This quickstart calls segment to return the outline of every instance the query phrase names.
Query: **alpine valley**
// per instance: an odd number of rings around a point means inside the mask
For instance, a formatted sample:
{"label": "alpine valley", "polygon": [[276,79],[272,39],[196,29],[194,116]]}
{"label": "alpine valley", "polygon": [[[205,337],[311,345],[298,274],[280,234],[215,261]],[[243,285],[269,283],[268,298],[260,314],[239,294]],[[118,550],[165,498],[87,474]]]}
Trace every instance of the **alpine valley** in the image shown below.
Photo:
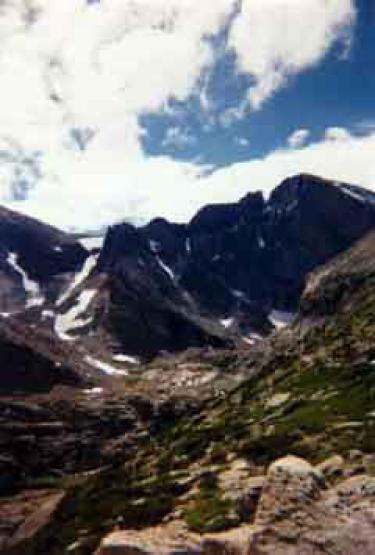
{"label": "alpine valley", "polygon": [[237,203],[205,206],[185,225],[158,218],[141,227],[119,222],[104,234],[68,234],[29,217],[0,207],[0,555],[267,555],[373,555],[375,542],[375,194],[361,187],[302,174],[283,181],[267,199],[260,193],[250,193]]}

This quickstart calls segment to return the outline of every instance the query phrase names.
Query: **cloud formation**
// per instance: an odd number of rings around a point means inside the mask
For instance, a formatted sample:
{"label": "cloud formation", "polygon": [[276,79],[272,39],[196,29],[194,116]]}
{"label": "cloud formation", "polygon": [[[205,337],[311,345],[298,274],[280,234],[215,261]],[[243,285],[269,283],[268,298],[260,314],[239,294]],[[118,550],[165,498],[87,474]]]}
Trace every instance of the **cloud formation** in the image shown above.
{"label": "cloud formation", "polygon": [[[126,218],[136,223],[141,223],[159,215],[181,222],[189,220],[199,208],[208,203],[230,202],[237,200],[250,191],[262,190],[267,196],[273,187],[287,177],[301,172],[315,174],[338,181],[360,184],[375,191],[375,167],[372,161],[375,148],[375,132],[364,136],[353,136],[349,134],[346,139],[335,141],[326,138],[303,147],[282,149],[274,152],[264,158],[233,164],[221,169],[209,172],[192,163],[180,163],[168,157],[137,158],[127,163],[118,158],[113,160],[112,173],[104,172],[100,161],[91,160],[87,168],[77,163],[76,180],[66,182],[63,189],[58,180],[49,179],[41,182],[30,195],[27,202],[19,205],[30,214],[63,227],[80,227],[93,228]],[[85,183],[89,174],[90,180],[86,187],[76,187],[77,183]],[[102,185],[108,183],[108,188]]]}
{"label": "cloud formation", "polygon": [[298,148],[304,145],[309,137],[311,132],[307,129],[297,129],[289,136],[287,140],[288,144],[291,148]]}
{"label": "cloud formation", "polygon": [[350,137],[350,133],[347,129],[340,127],[330,127],[326,129],[325,134],[325,139],[328,141],[336,142],[337,141],[347,141]]}
{"label": "cloud formation", "polygon": [[253,77],[254,81],[248,92],[247,99],[253,109],[259,109],[266,100],[286,83],[289,77],[317,64],[329,51],[332,46],[338,42],[342,44],[346,56],[350,42],[351,31],[356,18],[354,0],[243,0],[240,13],[233,25],[230,36],[230,44],[236,53],[238,70]]}
{"label": "cloud formation", "polygon": [[162,143],[163,147],[166,148],[182,149],[195,143],[196,142],[196,138],[184,130],[177,126],[173,126],[168,128]]}
{"label": "cloud formation", "polygon": [[[204,75],[219,62],[213,39],[230,23],[227,48],[233,52],[237,70],[249,76],[250,86],[242,105],[236,108],[238,114],[247,107],[257,109],[293,75],[319,62],[334,44],[347,44],[355,17],[354,0],[219,0],[210,3],[197,0],[103,0],[99,2],[48,0],[7,0],[0,8],[0,65],[1,87],[0,120],[0,196],[4,202],[62,227],[97,227],[121,218],[142,221],[159,214],[185,221],[202,203],[234,199],[251,189],[268,188],[287,174],[305,170],[369,184],[373,177],[363,163],[364,155],[374,143],[373,133],[356,139],[349,134],[337,142],[331,129],[320,143],[302,148],[295,137],[287,151],[278,151],[263,159],[233,165],[213,172],[194,163],[181,163],[168,156],[149,157],[143,152],[139,119],[142,114],[169,110],[171,99],[184,102],[194,94],[204,100]],[[182,127],[169,131],[165,139],[168,144],[181,148],[190,139]],[[203,117],[207,102],[201,101]],[[343,156],[344,146],[350,153]]]}

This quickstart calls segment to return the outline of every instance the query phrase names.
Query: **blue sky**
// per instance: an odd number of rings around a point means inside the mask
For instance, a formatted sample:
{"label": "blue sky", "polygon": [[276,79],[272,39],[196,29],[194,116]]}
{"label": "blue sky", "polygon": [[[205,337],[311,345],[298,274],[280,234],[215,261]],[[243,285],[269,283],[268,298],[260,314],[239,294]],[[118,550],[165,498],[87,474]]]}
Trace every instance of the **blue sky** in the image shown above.
{"label": "blue sky", "polygon": [[[352,41],[349,51],[345,54],[343,44],[334,44],[325,58],[313,68],[309,68],[295,76],[257,111],[249,113],[243,118],[226,128],[218,122],[206,129],[207,120],[194,96],[186,102],[177,105],[178,115],[150,114],[142,116],[142,123],[146,132],[143,141],[145,151],[151,155],[167,154],[182,160],[194,160],[214,166],[224,166],[229,163],[260,157],[284,146],[295,129],[303,128],[310,130],[310,140],[319,141],[328,127],[343,127],[357,134],[365,133],[375,121],[375,3],[371,0],[357,0],[358,15],[353,31]],[[220,114],[224,106],[235,105],[248,86],[249,78],[245,75],[236,75],[233,56],[226,56],[217,66],[211,82],[210,92]],[[163,144],[169,128],[174,126],[179,128],[192,139],[185,144]]]}
{"label": "blue sky", "polygon": [[0,12],[0,201],[10,207],[66,229],[95,229],[123,219],[139,224],[159,215],[177,221],[187,221],[203,204],[235,201],[250,191],[261,190],[266,195],[286,177],[304,171],[339,181],[353,182],[373,189],[375,184],[375,75],[375,5],[373,0],[153,0],[8,0]]}

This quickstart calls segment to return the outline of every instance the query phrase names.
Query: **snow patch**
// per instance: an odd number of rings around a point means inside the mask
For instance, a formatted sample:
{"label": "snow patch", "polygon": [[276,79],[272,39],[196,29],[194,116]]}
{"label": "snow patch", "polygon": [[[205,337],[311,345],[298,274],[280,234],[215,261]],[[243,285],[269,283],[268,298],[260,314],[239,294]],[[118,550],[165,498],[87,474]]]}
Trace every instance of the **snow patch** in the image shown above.
{"label": "snow patch", "polygon": [[0,316],[6,319],[10,317],[11,315],[11,313],[7,312],[2,312],[1,311]]}
{"label": "snow patch", "polygon": [[231,292],[236,298],[242,299],[246,298],[246,297],[245,293],[239,290],[232,289]]}
{"label": "snow patch", "polygon": [[104,236],[87,236],[89,237],[84,237],[79,240],[81,244],[86,250],[91,251],[95,249],[102,249],[105,238]]}
{"label": "snow patch", "polygon": [[281,329],[285,327],[290,324],[293,320],[295,316],[295,314],[290,312],[274,310],[269,314],[269,319],[274,326],[278,329]]}
{"label": "snow patch", "polygon": [[89,276],[91,272],[94,268],[96,264],[99,254],[93,254],[88,256],[83,265],[81,269],[76,275],[71,283],[65,292],[61,296],[57,301],[56,305],[61,306],[71,295],[74,290]]}
{"label": "snow patch", "polygon": [[84,394],[89,395],[98,395],[104,392],[103,388],[97,387],[93,388],[84,390]]}
{"label": "snow patch", "polygon": [[11,252],[8,253],[7,261],[21,277],[24,290],[26,294],[26,308],[30,308],[39,306],[43,305],[45,300],[43,296],[41,296],[40,291],[39,284],[31,279],[29,277],[23,268],[19,265],[18,258],[18,254]]}
{"label": "snow patch", "polygon": [[120,370],[116,368],[105,362],[96,359],[88,355],[85,356],[85,361],[91,366],[103,372],[108,375],[112,375],[125,376],[129,373],[125,370]]}
{"label": "snow patch", "polygon": [[173,282],[175,279],[175,275],[171,268],[164,263],[160,257],[161,256],[157,256],[156,258],[158,262],[158,263],[163,270],[170,278]]}
{"label": "snow patch", "polygon": [[44,320],[48,318],[53,318],[55,317],[55,313],[51,310],[43,310],[42,315],[42,319]]}
{"label": "snow patch", "polygon": [[335,185],[338,185],[340,189],[340,190],[344,192],[347,195],[362,203],[366,202],[366,199],[359,193],[343,185],[340,185],[339,183]]}
{"label": "snow patch", "polygon": [[235,319],[233,318],[226,318],[228,319],[224,319],[220,320],[221,325],[225,328],[228,328],[232,326],[235,321]]}
{"label": "snow patch", "polygon": [[191,240],[190,238],[186,238],[185,245],[186,250],[187,254],[191,254],[192,250],[191,245]]}
{"label": "snow patch", "polygon": [[243,336],[242,340],[249,345],[253,345],[257,342],[255,340],[250,337]]}
{"label": "snow patch", "polygon": [[125,354],[117,354],[112,357],[113,361],[121,363],[126,363],[136,365],[140,364],[139,363],[139,359],[135,357],[130,356]]}
{"label": "snow patch", "polygon": [[53,251],[56,252],[57,252],[61,253],[62,251],[63,250],[61,246],[57,245],[58,246],[53,247]]}
{"label": "snow patch", "polygon": [[261,335],[254,333],[252,333],[248,336],[246,336],[242,337],[242,340],[246,343],[250,345],[253,345],[262,340],[263,340],[263,337]]}
{"label": "snow patch", "polygon": [[66,313],[56,315],[54,327],[55,331],[59,338],[65,341],[73,341],[74,339],[67,333],[70,331],[87,325],[92,321],[92,317],[84,319],[80,315],[84,313],[97,292],[96,289],[89,289],[81,292],[77,300],[76,304],[71,307]]}

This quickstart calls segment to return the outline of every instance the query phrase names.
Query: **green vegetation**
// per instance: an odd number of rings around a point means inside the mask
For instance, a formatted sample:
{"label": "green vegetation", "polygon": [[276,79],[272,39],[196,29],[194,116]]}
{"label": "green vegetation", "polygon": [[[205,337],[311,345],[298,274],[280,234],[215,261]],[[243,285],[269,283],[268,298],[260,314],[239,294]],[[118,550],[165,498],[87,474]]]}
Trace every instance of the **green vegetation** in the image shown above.
{"label": "green vegetation", "polygon": [[216,477],[209,473],[201,480],[199,491],[192,503],[184,513],[185,520],[189,528],[193,531],[201,533],[222,531],[238,524],[238,519],[233,512],[233,502],[227,499],[223,499],[222,494],[218,486]]}
{"label": "green vegetation", "polygon": [[[251,379],[241,385],[225,399],[214,399],[207,402],[199,414],[182,418],[164,427],[149,443],[144,442],[136,447],[136,455],[128,452],[128,460],[117,468],[109,470],[72,489],[59,516],[57,528],[52,527],[40,542],[36,551],[59,555],[85,531],[83,543],[71,554],[84,555],[91,553],[99,538],[119,523],[128,528],[143,527],[160,522],[174,509],[180,509],[190,529],[199,532],[221,530],[236,524],[232,503],[224,498],[215,478],[209,471],[213,464],[225,468],[227,453],[245,457],[257,465],[265,465],[289,452],[317,462],[334,453],[346,454],[350,450],[375,451],[375,285],[373,275],[362,282],[343,309],[336,311],[335,316],[302,332],[286,345],[277,346]],[[197,468],[208,470],[192,498],[184,496],[191,486],[197,487],[194,478]],[[229,372],[238,359],[224,356],[215,364]],[[329,302],[338,302],[334,288],[329,288]],[[347,294],[347,285],[340,292],[340,299]],[[48,542],[54,536],[53,550]]]}

